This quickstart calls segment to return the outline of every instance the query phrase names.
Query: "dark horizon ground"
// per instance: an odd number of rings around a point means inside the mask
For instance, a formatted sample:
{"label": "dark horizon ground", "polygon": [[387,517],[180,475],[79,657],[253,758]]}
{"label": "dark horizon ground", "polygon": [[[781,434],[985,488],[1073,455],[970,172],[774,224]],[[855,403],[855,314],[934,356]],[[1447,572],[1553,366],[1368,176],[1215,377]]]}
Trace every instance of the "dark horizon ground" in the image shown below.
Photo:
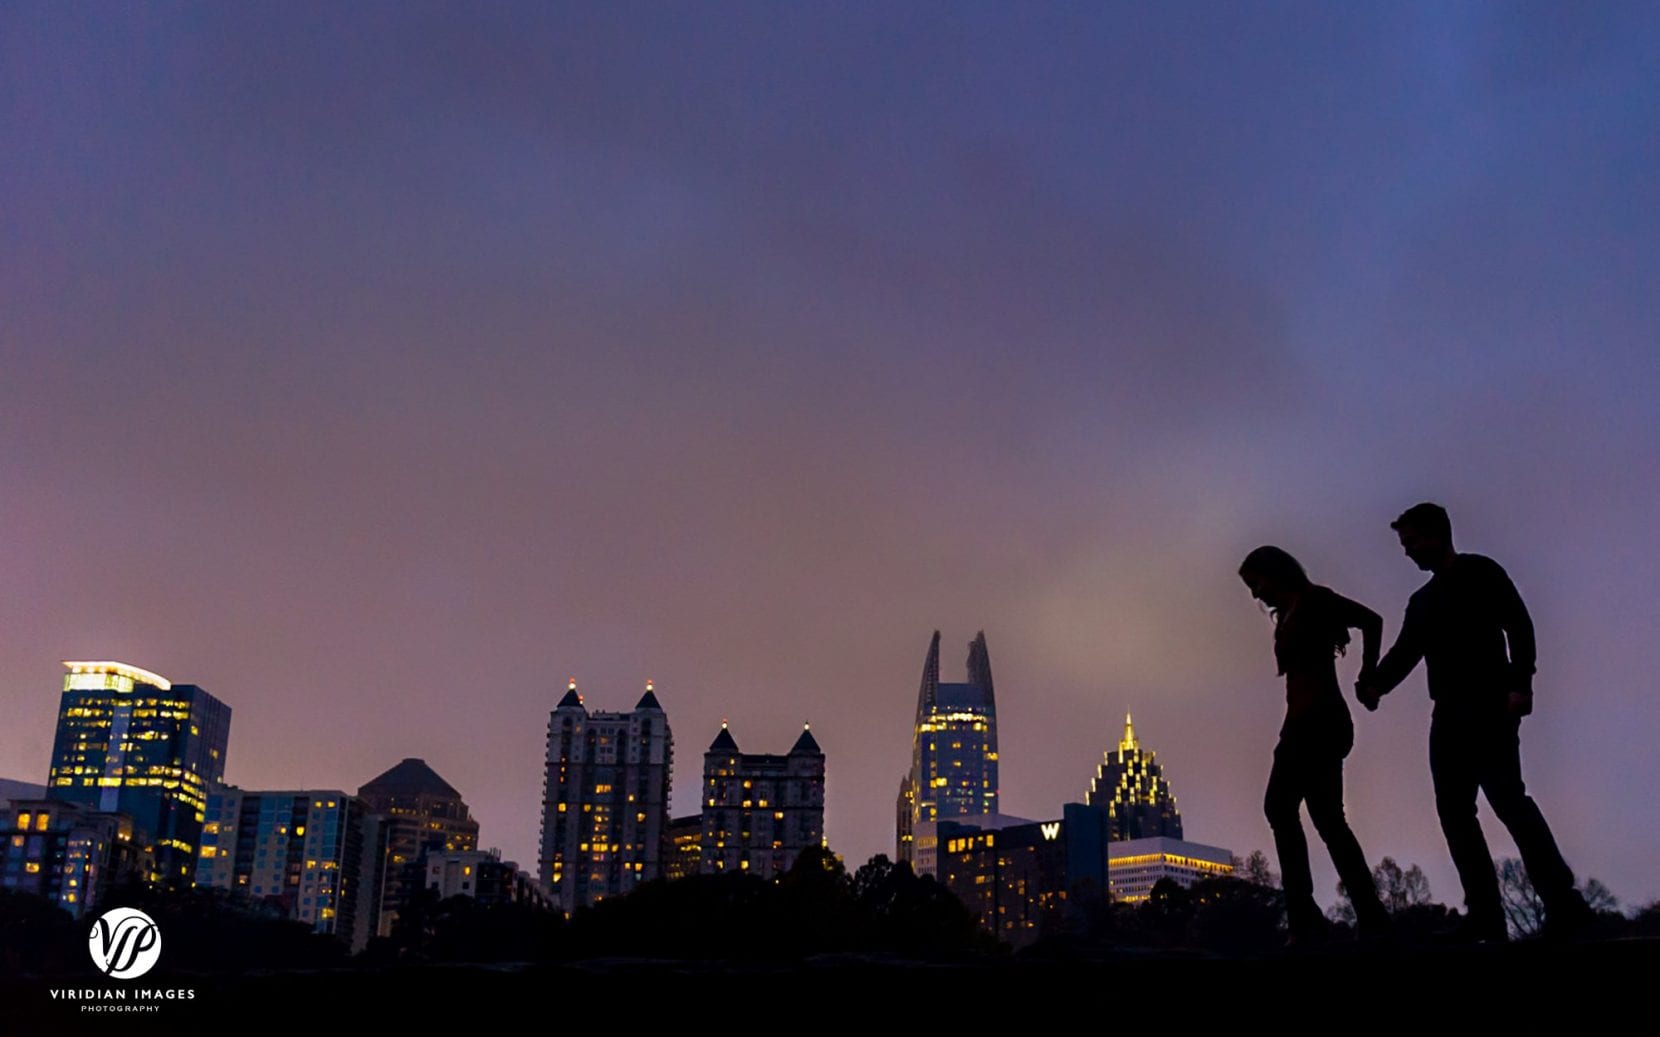
{"label": "dark horizon ground", "polygon": [[633,958],[596,959],[566,964],[443,965],[256,972],[232,976],[159,970],[126,987],[193,987],[197,996],[152,1015],[84,1013],[49,999],[48,988],[83,984],[84,977],[0,976],[8,1034],[105,1032],[110,1025],[213,1026],[214,1032],[245,1032],[266,1009],[275,1019],[294,1012],[312,1032],[339,1032],[356,1023],[436,1022],[460,1013],[489,1028],[520,1016],[541,1025],[604,1025],[635,1034],[642,1025],[761,1028],[775,1032],[845,1026],[985,1032],[993,1024],[1072,1031],[1078,1018],[1106,1026],[1211,1024],[1377,1032],[1397,1028],[1434,1033],[1468,1025],[1528,1033],[1571,1019],[1568,1032],[1584,1032],[1601,1021],[1631,1023],[1633,981],[1660,964],[1660,939],[1624,939],[1567,945],[1525,941],[1497,947],[1366,950],[1340,944],[1316,953],[1234,958],[1198,953],[1120,951],[1089,959],[1057,961],[1026,956],[944,965],[877,955],[823,955],[796,962],[726,962]]}

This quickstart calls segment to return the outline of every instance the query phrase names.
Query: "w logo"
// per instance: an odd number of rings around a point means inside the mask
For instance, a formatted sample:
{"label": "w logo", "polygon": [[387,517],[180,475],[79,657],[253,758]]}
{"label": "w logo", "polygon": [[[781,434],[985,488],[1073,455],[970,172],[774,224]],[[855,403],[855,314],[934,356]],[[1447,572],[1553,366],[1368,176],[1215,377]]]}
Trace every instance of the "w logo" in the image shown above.
{"label": "w logo", "polygon": [[1047,822],[1040,824],[1040,830],[1045,840],[1052,841],[1057,838],[1061,827],[1061,822]]}
{"label": "w logo", "polygon": [[137,978],[150,970],[159,958],[161,942],[159,928],[149,916],[134,908],[116,908],[105,913],[94,923],[90,936],[90,954],[96,966],[106,975],[121,979]]}

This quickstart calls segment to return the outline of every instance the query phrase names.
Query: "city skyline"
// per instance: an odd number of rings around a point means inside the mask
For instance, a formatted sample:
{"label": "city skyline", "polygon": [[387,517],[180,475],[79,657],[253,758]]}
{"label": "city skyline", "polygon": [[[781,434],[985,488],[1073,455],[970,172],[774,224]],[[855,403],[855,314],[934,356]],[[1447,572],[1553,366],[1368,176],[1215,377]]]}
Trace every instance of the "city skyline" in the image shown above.
{"label": "city skyline", "polygon": [[[0,616],[0,776],[39,783],[48,775],[61,659],[120,659],[205,687],[236,711],[226,779],[248,789],[350,789],[398,759],[421,757],[463,793],[489,844],[528,868],[536,853],[546,719],[572,673],[611,709],[627,707],[650,678],[676,729],[704,739],[730,716],[745,745],[785,747],[808,721],[829,759],[825,834],[850,862],[893,851],[894,784],[910,761],[918,650],[930,631],[985,632],[997,649],[1000,810],[1037,819],[1073,799],[1131,710],[1176,781],[1184,824],[1210,844],[1271,850],[1260,801],[1285,703],[1265,617],[1235,575],[1258,544],[1286,547],[1316,580],[1378,611],[1391,638],[1422,575],[1402,554],[1388,522],[1421,499],[1447,506],[1458,546],[1500,561],[1529,605],[1538,635],[1537,701],[1523,728],[1523,771],[1570,864],[1634,905],[1656,899],[1660,718],[1647,685],[1660,667],[1659,486],[1642,474],[1660,452],[1660,295],[1654,54],[1660,20],[1645,6],[1421,5],[1252,9],[809,8],[713,17],[624,4],[592,9],[502,4],[489,11],[364,5],[312,20],[262,6],[117,8],[92,19],[54,4],[0,9]],[[1459,890],[1435,816],[1425,748],[1430,704],[1418,673],[1357,726],[1345,773],[1348,816],[1368,854],[1420,864],[1442,901]],[[1330,904],[1336,875],[1316,861],[1316,894]],[[694,810],[681,773],[673,812]]]}

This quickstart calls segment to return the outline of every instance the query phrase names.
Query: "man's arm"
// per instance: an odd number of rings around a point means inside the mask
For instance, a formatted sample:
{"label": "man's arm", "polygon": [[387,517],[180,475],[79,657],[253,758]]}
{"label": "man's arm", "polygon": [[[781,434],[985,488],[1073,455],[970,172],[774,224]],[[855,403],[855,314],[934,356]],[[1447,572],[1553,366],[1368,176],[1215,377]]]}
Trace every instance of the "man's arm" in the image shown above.
{"label": "man's arm", "polygon": [[1405,680],[1423,657],[1423,621],[1414,606],[1414,602],[1409,600],[1401,630],[1392,646],[1369,674],[1363,673],[1356,689],[1357,698],[1370,709],[1376,709],[1378,700]]}
{"label": "man's arm", "polygon": [[1507,686],[1512,714],[1519,717],[1529,715],[1532,707],[1532,682],[1535,671],[1536,645],[1534,628],[1525,605],[1506,571],[1496,562],[1492,562],[1489,600],[1504,631],[1508,649],[1509,661]]}

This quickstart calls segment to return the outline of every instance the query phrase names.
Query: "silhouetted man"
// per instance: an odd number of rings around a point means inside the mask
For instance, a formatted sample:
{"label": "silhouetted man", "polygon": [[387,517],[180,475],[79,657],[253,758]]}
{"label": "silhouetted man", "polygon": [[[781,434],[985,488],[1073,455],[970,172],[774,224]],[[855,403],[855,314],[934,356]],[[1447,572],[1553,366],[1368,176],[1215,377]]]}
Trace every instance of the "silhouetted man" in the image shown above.
{"label": "silhouetted man", "polygon": [[1404,512],[1392,525],[1408,558],[1433,577],[1410,597],[1400,635],[1373,672],[1357,681],[1357,697],[1369,709],[1408,676],[1421,658],[1426,662],[1429,693],[1434,703],[1430,736],[1430,760],[1439,820],[1464,889],[1467,912],[1463,934],[1473,940],[1504,941],[1507,931],[1494,866],[1477,818],[1476,793],[1480,789],[1517,844],[1529,876],[1545,907],[1547,932],[1566,933],[1580,928],[1590,913],[1538,807],[1525,790],[1520,768],[1519,733],[1521,718],[1531,713],[1535,650],[1534,630],[1527,610],[1503,567],[1485,556],[1454,552],[1447,511],[1432,503],[1421,503]]}

